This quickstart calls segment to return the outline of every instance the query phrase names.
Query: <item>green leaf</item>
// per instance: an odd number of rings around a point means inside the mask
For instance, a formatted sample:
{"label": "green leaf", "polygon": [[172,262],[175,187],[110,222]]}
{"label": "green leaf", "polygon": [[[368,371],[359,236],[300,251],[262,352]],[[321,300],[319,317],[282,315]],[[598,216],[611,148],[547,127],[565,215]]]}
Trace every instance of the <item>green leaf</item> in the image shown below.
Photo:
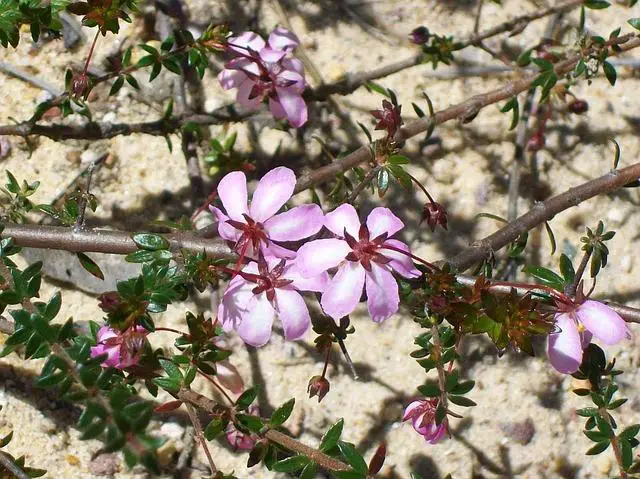
{"label": "green leaf", "polygon": [[104,430],[107,424],[103,421],[97,421],[86,428],[83,432],[81,436],[81,440],[86,440],[93,439],[99,436]]}
{"label": "green leaf", "polygon": [[388,188],[389,184],[389,174],[388,170],[383,168],[378,172],[377,179],[378,194],[381,199],[386,192]]}
{"label": "green leaf", "polygon": [[301,473],[298,479],[312,479],[316,478],[317,469],[317,465],[313,462],[309,462],[311,463],[307,464]]}
{"label": "green leaf", "polygon": [[295,398],[292,398],[277,409],[273,414],[270,420],[271,426],[278,426],[284,423],[290,416],[292,412],[295,402]]}
{"label": "green leaf", "polygon": [[138,247],[143,249],[152,251],[164,249],[168,249],[170,245],[167,239],[162,236],[157,234],[147,233],[140,233],[132,235],[132,238]]}
{"label": "green leaf", "polygon": [[117,94],[124,84],[125,79],[123,76],[119,76],[114,82],[109,92],[109,96],[113,96],[113,95]]}
{"label": "green leaf", "polygon": [[460,406],[465,407],[471,407],[476,405],[476,403],[472,400],[464,396],[452,395],[448,395],[449,400],[453,403]]}
{"label": "green leaf", "polygon": [[462,395],[467,393],[471,391],[475,385],[475,381],[473,380],[467,380],[469,381],[464,381],[457,384],[451,391],[452,394],[458,395]]}
{"label": "green leaf", "polygon": [[160,377],[162,378],[155,378],[151,381],[158,386],[170,392],[177,392],[180,388],[180,381],[169,378]]}
{"label": "green leaf", "polygon": [[575,271],[572,265],[571,261],[567,255],[563,253],[560,257],[559,263],[560,271],[564,278],[566,284],[570,284],[574,281],[575,277]]}
{"label": "green leaf", "polygon": [[429,397],[438,397],[441,393],[440,389],[437,383],[431,382],[417,387],[418,391],[424,396]]}
{"label": "green leaf", "polygon": [[256,399],[258,390],[257,387],[253,387],[243,392],[241,396],[237,399],[236,404],[236,410],[241,411],[247,409],[251,404]]}
{"label": "green leaf", "polygon": [[610,84],[613,86],[615,85],[617,77],[617,74],[614,66],[610,63],[606,61],[603,61],[602,66],[605,75]]}
{"label": "green leaf", "polygon": [[546,232],[547,232],[551,246],[551,255],[555,254],[556,248],[556,243],[555,236],[548,222],[546,220],[544,223]]}
{"label": "green leaf", "polygon": [[241,424],[248,429],[253,432],[258,433],[264,428],[264,424],[261,418],[253,415],[245,414],[237,414],[236,418],[239,422]]}
{"label": "green leaf", "polygon": [[601,453],[607,449],[610,443],[609,441],[604,441],[598,443],[589,449],[585,454],[588,455],[597,455]]}
{"label": "green leaf", "polygon": [[100,268],[90,257],[80,251],[77,256],[83,268],[95,277],[101,280],[104,280],[104,274]]}
{"label": "green leaf", "polygon": [[611,5],[608,1],[602,0],[587,0],[584,2],[584,6],[591,9],[603,9],[607,8]]}
{"label": "green leaf", "polygon": [[518,101],[517,96],[514,96],[499,110],[503,113],[510,111],[512,111],[512,118],[509,130],[513,130],[517,126],[519,119],[519,105]]}
{"label": "green leaf", "polygon": [[348,464],[351,465],[355,472],[362,474],[366,474],[368,468],[366,463],[362,457],[357,451],[353,445],[349,443],[342,441],[338,441],[337,445],[341,453],[345,459]]}
{"label": "green leaf", "polygon": [[401,155],[393,155],[389,157],[387,161],[391,164],[396,165],[401,165],[408,164],[410,163],[410,159],[408,157]]}
{"label": "green leaf", "polygon": [[390,99],[391,99],[391,97],[388,90],[384,87],[375,82],[371,81],[369,81],[364,85],[368,90],[373,91],[382,95]]}
{"label": "green leaf", "polygon": [[1,439],[0,440],[0,448],[2,448],[6,446],[11,440],[13,435],[13,431],[11,431],[5,436]]}
{"label": "green leaf", "polygon": [[207,426],[204,431],[204,435],[207,440],[210,441],[214,440],[218,435],[226,429],[229,420],[224,420],[221,418],[214,418]]}
{"label": "green leaf", "polygon": [[297,455],[284,459],[273,464],[272,469],[277,472],[294,472],[302,469],[310,463],[310,459],[304,456]]}
{"label": "green leaf", "polygon": [[619,439],[626,440],[633,439],[640,431],[640,424],[635,424],[624,429],[618,436]]}
{"label": "green leaf", "polygon": [[633,19],[629,19],[628,22],[634,29],[640,30],[640,18],[631,18]]}
{"label": "green leaf", "polygon": [[183,375],[179,367],[175,365],[172,361],[164,359],[159,360],[161,366],[171,379],[179,381],[182,381]]}
{"label": "green leaf", "polygon": [[340,436],[341,436],[344,424],[344,419],[340,418],[335,424],[330,427],[326,433],[322,436],[320,444],[320,450],[326,453],[328,451],[332,449],[337,446]]}
{"label": "green leaf", "polygon": [[521,270],[524,272],[534,277],[538,280],[543,284],[555,288],[561,291],[564,283],[564,279],[554,272],[544,267],[531,265],[527,265]]}

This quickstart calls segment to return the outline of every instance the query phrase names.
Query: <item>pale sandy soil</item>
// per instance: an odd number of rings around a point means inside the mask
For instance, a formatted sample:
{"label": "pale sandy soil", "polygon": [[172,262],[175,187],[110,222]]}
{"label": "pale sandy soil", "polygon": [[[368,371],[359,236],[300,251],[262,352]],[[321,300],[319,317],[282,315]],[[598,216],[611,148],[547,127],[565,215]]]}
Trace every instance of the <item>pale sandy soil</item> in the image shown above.
{"label": "pale sandy soil", "polygon": [[[321,359],[311,351],[312,335],[299,344],[284,343],[276,333],[268,346],[251,355],[232,337],[237,349],[234,361],[248,383],[261,375],[268,383],[260,403],[265,413],[293,396],[297,402],[291,428],[307,443],[318,444],[320,433],[342,416],[347,418],[344,436],[370,457],[380,439],[387,441],[389,452],[382,476],[406,478],[413,469],[427,478],[452,477],[597,478],[616,473],[610,451],[595,459],[583,456],[590,443],[581,432],[582,421],[573,411],[588,404],[570,393],[571,379],[553,372],[544,357],[526,358],[510,352],[499,359],[488,341],[472,340],[463,345],[465,373],[478,382],[471,396],[478,404],[458,426],[460,438],[432,446],[422,442],[409,425],[399,422],[403,405],[423,380],[422,369],[408,357],[417,328],[406,314],[399,314],[382,325],[375,325],[362,314],[353,315],[357,333],[348,339],[348,347],[362,378],[354,382],[343,363],[330,367],[331,392],[320,405],[306,397],[307,380],[321,371]],[[422,257],[436,259],[452,254],[498,227],[492,220],[473,220],[480,211],[506,215],[506,186],[514,149],[514,133],[504,133],[510,119],[495,106],[484,109],[475,121],[463,127],[453,121],[435,130],[444,147],[438,156],[424,157],[416,140],[406,146],[415,163],[411,169],[449,209],[450,229],[433,234],[417,225],[422,198],[409,198],[399,189],[393,189],[384,200],[366,199],[364,211],[379,203],[392,205],[409,226],[403,236]],[[20,179],[43,181],[34,201],[49,202],[79,173],[78,151],[112,152],[114,164],[99,171],[94,191],[101,203],[91,221],[102,223],[115,216],[120,227],[139,228],[163,212],[162,194],[173,206],[188,197],[186,167],[178,147],[170,155],[162,138],[134,136],[93,143],[74,141],[59,144],[43,138],[29,157],[23,143],[14,138],[12,155],[0,162],[0,170],[10,170]],[[435,32],[465,37],[472,30],[475,3],[426,0],[368,2],[358,13],[363,20],[377,19],[380,31],[390,32],[385,42],[338,12],[332,1],[300,2],[301,16],[292,11],[288,17],[326,81],[337,80],[342,74],[385,64],[414,53],[403,39],[409,30],[422,23]],[[589,101],[590,111],[584,116],[553,117],[546,147],[537,156],[544,198],[609,170],[613,155],[607,137],[614,136],[622,148],[622,164],[634,162],[640,151],[636,128],[624,117],[636,117],[639,81],[629,69],[621,69],[615,89],[599,77],[592,85],[580,84],[574,92]],[[92,478],[91,460],[100,443],[80,441],[68,409],[31,385],[40,362],[24,362],[14,355],[0,361],[0,436],[13,429],[15,437],[7,449],[15,455],[26,454],[28,464],[48,469],[50,478]],[[587,202],[556,217],[552,223],[561,252],[576,246],[584,228],[602,219],[619,233],[610,244],[610,264],[600,276],[597,294],[638,305],[637,233],[640,222],[634,212],[639,200],[637,190],[631,189]],[[506,83],[507,77],[440,80],[428,77],[431,67],[425,64],[380,81],[397,92],[407,118],[413,116],[410,101],[421,102],[420,92],[427,91],[437,110]],[[60,42],[51,42],[34,51],[26,35],[17,51],[0,51],[1,59],[61,86],[66,66],[83,58],[89,46],[85,43],[75,52],[67,52]],[[136,102],[137,95],[125,87],[115,100],[106,100],[107,89],[98,89],[94,105],[96,119],[142,121],[157,118],[163,107]],[[0,123],[29,118],[41,92],[21,81],[0,75]],[[622,408],[621,427],[640,420],[636,341],[611,350],[625,370],[621,390],[632,400]],[[59,319],[98,320],[101,316],[95,297],[68,286],[47,282],[41,290],[44,298],[62,289],[64,303]],[[239,149],[268,159],[276,149],[299,151],[300,147],[287,133],[266,128],[259,133],[259,144],[251,143],[245,126],[230,126],[239,132]],[[217,465],[224,471],[236,470],[239,477],[271,477],[264,468],[245,469],[246,456],[233,454],[221,441],[211,444]],[[588,27],[604,36],[637,14],[617,6],[588,16]],[[506,0],[503,8],[489,2],[483,10],[485,28],[534,8],[534,2]],[[361,88],[344,102],[356,120],[373,125],[366,111],[377,106],[379,98]],[[192,0],[188,2],[192,17],[204,21],[228,18],[226,2]],[[206,294],[193,303],[172,305],[159,321],[179,327],[186,310],[211,311]],[[234,97],[220,89],[211,71],[205,78],[208,110],[226,103]],[[183,448],[182,427],[154,425],[154,432],[171,438],[164,456]],[[530,255],[547,264],[550,248],[542,229],[532,232]],[[523,49],[541,36],[546,20],[534,23],[508,44]],[[530,417],[535,432],[526,446],[504,430]],[[260,14],[261,26],[267,31],[282,21],[265,1]],[[98,42],[97,62],[115,45],[112,35]],[[527,176],[518,210],[527,211],[532,201]],[[229,2],[238,30],[246,19],[236,2]],[[319,156],[319,145],[308,138],[303,146],[311,156]],[[122,467],[113,467],[114,478],[140,477]],[[470,51],[465,54],[480,61],[490,61],[487,55]],[[156,347],[169,341],[159,334],[152,339]],[[215,395],[205,383],[200,386],[205,394]],[[125,28],[122,35],[136,35],[134,28]],[[212,134],[221,134],[222,127],[213,127]],[[321,112],[335,123],[333,113]],[[568,17],[576,23],[577,11]]]}

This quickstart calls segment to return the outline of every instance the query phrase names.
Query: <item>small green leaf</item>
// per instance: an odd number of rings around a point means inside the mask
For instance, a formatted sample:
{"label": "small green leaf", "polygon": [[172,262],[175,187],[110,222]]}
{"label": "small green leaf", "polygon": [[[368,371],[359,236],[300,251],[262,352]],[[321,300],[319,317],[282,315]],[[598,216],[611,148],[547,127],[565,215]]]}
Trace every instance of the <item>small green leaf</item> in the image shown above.
{"label": "small green leaf", "polygon": [[606,61],[603,61],[602,66],[606,77],[610,84],[613,86],[615,85],[617,77],[617,74],[614,66],[610,63]]}
{"label": "small green leaf", "polygon": [[438,397],[441,393],[440,389],[437,383],[431,382],[417,387],[418,391],[424,396],[429,397]]}
{"label": "small green leaf", "polygon": [[619,439],[625,440],[629,440],[634,438],[640,431],[640,424],[635,424],[624,429],[618,436]]}
{"label": "small green leaf", "polygon": [[465,407],[469,407],[477,405],[474,401],[464,396],[450,395],[448,395],[449,400],[453,403],[460,406]]}
{"label": "small green leaf", "polygon": [[271,426],[278,426],[284,423],[290,416],[294,406],[295,402],[295,398],[292,398],[277,409],[273,414],[270,420]]}
{"label": "small green leaf", "polygon": [[628,22],[634,29],[640,30],[640,18],[631,18],[633,19],[629,19]]}
{"label": "small green leaf", "polygon": [[342,418],[329,428],[329,429],[322,437],[320,444],[320,451],[326,452],[334,448],[337,444],[342,433],[343,428],[344,424],[344,420]]}
{"label": "small green leaf", "polygon": [[546,268],[540,266],[528,265],[521,270],[524,272],[534,277],[538,280],[543,284],[550,286],[556,289],[561,290],[564,283],[564,279],[554,272]]}
{"label": "small green leaf", "polygon": [[342,441],[338,441],[338,448],[348,464],[351,465],[355,472],[362,474],[366,474],[368,468],[366,463],[362,457],[357,451],[353,445],[349,443]]}
{"label": "small green leaf", "polygon": [[294,472],[302,469],[310,463],[310,459],[304,456],[297,455],[284,459],[273,464],[272,469],[277,472]]}
{"label": "small green leaf", "polygon": [[601,453],[607,449],[610,443],[608,440],[606,441],[600,442],[595,445],[588,450],[585,454],[588,455],[597,455]]}
{"label": "small green leaf", "polygon": [[162,236],[157,234],[147,233],[137,233],[139,234],[134,234],[132,238],[135,243],[139,247],[143,249],[152,251],[164,249],[168,249],[170,245],[168,241]]}
{"label": "small green leaf", "polygon": [[555,254],[556,248],[556,243],[555,236],[548,222],[546,220],[544,223],[547,234],[548,235],[551,246],[551,255]]}
{"label": "small green leaf", "polygon": [[258,417],[253,415],[245,414],[237,414],[236,418],[239,422],[241,424],[248,429],[253,432],[258,433],[264,428],[264,424],[262,420]]}
{"label": "small green leaf", "polygon": [[254,387],[243,392],[241,396],[237,399],[236,404],[236,410],[241,411],[247,409],[256,398],[258,389]]}
{"label": "small green leaf", "polygon": [[566,284],[570,284],[574,281],[575,277],[575,271],[571,261],[567,255],[563,253],[560,257],[559,263],[560,271],[564,278]]}
{"label": "small green leaf", "polygon": [[124,84],[125,79],[123,76],[119,76],[114,82],[109,92],[109,96],[113,96],[113,95],[117,94]]}
{"label": "small green leaf", "polygon": [[584,2],[584,6],[591,9],[603,9],[607,8],[611,5],[608,1],[602,0],[587,0]]}
{"label": "small green leaf", "polygon": [[210,422],[206,427],[204,431],[204,435],[207,440],[210,441],[214,440],[221,432],[225,430],[228,422],[220,418],[213,418]]}
{"label": "small green leaf", "polygon": [[101,269],[90,257],[80,251],[77,256],[83,268],[92,275],[100,280],[104,280],[104,275]]}

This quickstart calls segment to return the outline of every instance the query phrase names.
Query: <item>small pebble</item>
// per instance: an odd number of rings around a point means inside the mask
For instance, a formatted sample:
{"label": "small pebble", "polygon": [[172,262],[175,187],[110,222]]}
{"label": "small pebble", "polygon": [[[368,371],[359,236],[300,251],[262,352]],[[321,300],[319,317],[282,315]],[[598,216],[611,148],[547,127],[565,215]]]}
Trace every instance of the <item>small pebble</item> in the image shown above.
{"label": "small pebble", "polygon": [[531,418],[528,418],[521,422],[515,422],[502,424],[501,427],[502,431],[512,440],[522,445],[528,444],[532,439],[535,434],[535,428]]}
{"label": "small pebble", "polygon": [[90,472],[95,475],[104,476],[112,476],[119,471],[120,465],[120,460],[118,456],[112,452],[108,454],[101,454],[96,457],[90,462],[89,467]]}
{"label": "small pebble", "polygon": [[0,136],[0,159],[2,159],[6,157],[10,154],[11,150],[11,143],[7,137],[5,136]]}

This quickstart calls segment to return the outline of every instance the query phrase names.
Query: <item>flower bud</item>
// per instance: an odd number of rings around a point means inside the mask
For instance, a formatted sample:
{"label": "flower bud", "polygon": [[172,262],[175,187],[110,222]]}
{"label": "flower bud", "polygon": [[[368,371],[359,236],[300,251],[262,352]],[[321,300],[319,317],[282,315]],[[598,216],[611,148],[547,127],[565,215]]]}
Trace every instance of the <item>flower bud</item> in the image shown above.
{"label": "flower bud", "polygon": [[89,78],[86,72],[81,72],[73,75],[71,83],[71,92],[73,96],[77,99],[85,97],[88,92]]}
{"label": "flower bud", "polygon": [[110,313],[114,312],[118,310],[121,304],[121,299],[119,293],[115,291],[110,291],[101,294],[98,298],[99,300],[99,307],[105,312]]}
{"label": "flower bud", "polygon": [[426,203],[423,209],[422,221],[426,221],[429,227],[433,232],[438,225],[442,226],[446,231],[447,227],[447,213],[444,207],[440,203],[429,201],[431,202]]}
{"label": "flower bud", "polygon": [[429,40],[430,34],[429,30],[423,26],[419,26],[413,30],[409,35],[409,42],[419,45],[425,44]]}
{"label": "flower bud", "polygon": [[588,111],[589,107],[588,102],[584,100],[578,99],[576,99],[568,104],[568,109],[571,113],[578,114],[582,114]]}
{"label": "flower bud", "polygon": [[308,389],[309,397],[312,398],[316,395],[318,398],[319,403],[330,390],[330,383],[325,377],[321,376],[313,376],[310,380],[308,385]]}

